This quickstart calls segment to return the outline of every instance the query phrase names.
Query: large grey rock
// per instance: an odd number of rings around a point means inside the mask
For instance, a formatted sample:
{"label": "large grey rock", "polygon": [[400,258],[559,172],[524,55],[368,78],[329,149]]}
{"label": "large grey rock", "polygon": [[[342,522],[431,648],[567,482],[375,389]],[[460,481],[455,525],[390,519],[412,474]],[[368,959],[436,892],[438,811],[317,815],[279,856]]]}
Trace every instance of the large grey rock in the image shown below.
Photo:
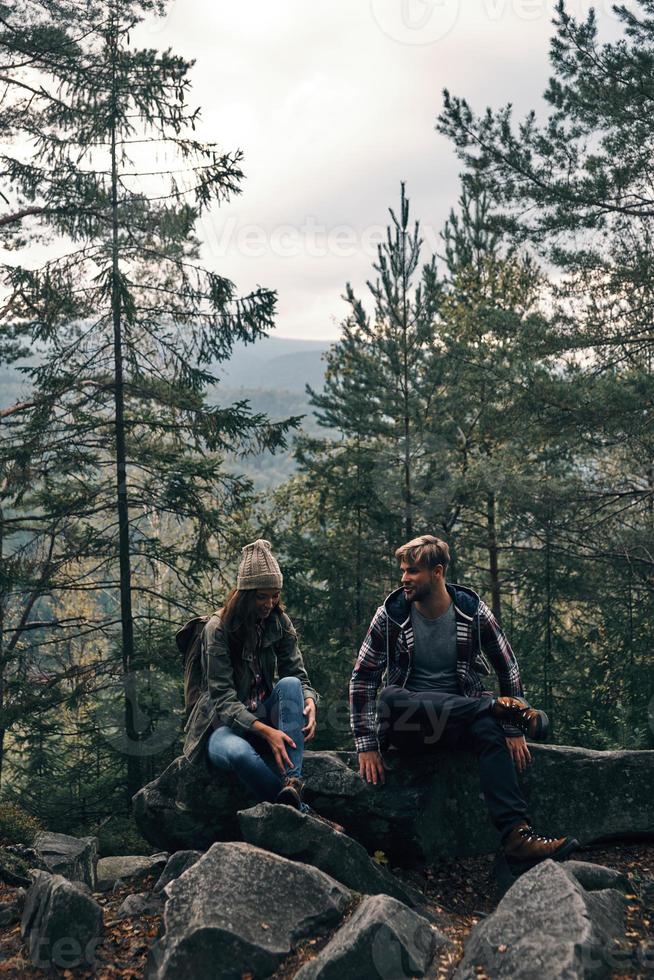
{"label": "large grey rock", "polygon": [[[339,822],[371,852],[380,848],[398,863],[409,860],[427,861],[444,856],[490,853],[497,847],[498,839],[481,796],[475,753],[460,749],[411,758],[392,751],[387,754],[388,769],[386,785],[369,785],[359,777],[356,752],[306,752],[304,769],[307,781],[307,799],[320,813]],[[535,762],[521,778],[535,830],[550,835],[572,834],[583,843],[612,838],[654,835],[654,750],[596,751],[573,747],[529,745]],[[171,851],[188,848],[206,848],[214,841],[240,838],[236,812],[252,805],[233,777],[200,765],[193,767],[181,756],[158,778],[134,796],[134,813],[141,832],[154,846]]]}
{"label": "large grey rock", "polygon": [[139,880],[155,873],[159,874],[165,866],[169,855],[164,851],[150,856],[113,856],[99,859],[97,863],[97,876],[96,891],[110,891],[118,880],[124,881]]}
{"label": "large grey rock", "polygon": [[155,894],[161,892],[166,884],[178,877],[186,870],[199,860],[202,855],[202,851],[192,850],[182,850],[176,852],[170,856],[160,876],[154,886],[153,891]]}
{"label": "large grey rock", "polygon": [[51,965],[63,968],[81,967],[87,969],[95,964],[95,950],[101,938],[103,929],[102,911],[98,903],[86,892],[83,884],[72,882],[59,875],[53,875],[40,871],[34,871],[32,884],[27,894],[21,922],[21,935],[28,948],[30,957],[35,966],[44,969]]}
{"label": "large grey rock", "polygon": [[158,778],[145,786],[134,795],[132,802],[134,817],[140,832],[154,847],[171,852],[188,849],[207,850],[215,841],[231,841],[240,839],[237,811],[253,805],[239,782],[228,774],[210,770],[202,764],[192,765],[182,755],[173,761]]}
{"label": "large grey rock", "polygon": [[295,976],[295,980],[343,980],[350,977],[375,978],[382,980],[401,980],[425,975],[437,948],[450,942],[447,938],[436,930],[423,918],[396,900],[385,895],[366,896],[347,923],[339,929],[317,957],[303,966]]}
{"label": "large grey rock", "polygon": [[[565,870],[572,875],[586,891],[594,891],[612,887],[624,893],[633,892],[634,886],[627,876],[616,870],[592,863],[567,859],[565,863]],[[496,900],[500,899],[518,879],[521,875],[513,873],[501,849],[496,856],[493,868],[493,876],[496,886]]]}
{"label": "large grey rock", "polygon": [[162,893],[156,894],[152,894],[148,892],[129,894],[123,901],[116,911],[115,916],[116,919],[128,918],[137,916],[159,914],[163,909],[165,901],[165,897]]}
{"label": "large grey rock", "polygon": [[165,886],[168,897],[164,912],[164,935],[151,951],[146,974],[150,980],[176,980],[180,977],[191,977],[196,980],[232,980],[247,972],[257,977],[268,977],[301,939],[317,934],[338,922],[350,899],[349,891],[325,873],[244,843],[216,843],[180,877]]}
{"label": "large grey rock", "polygon": [[628,876],[617,870],[593,863],[574,860],[567,860],[564,866],[566,871],[574,877],[585,891],[594,891],[609,888],[614,888],[626,894],[633,891],[633,885]]}
{"label": "large grey rock", "polygon": [[493,913],[474,927],[466,943],[465,954],[455,973],[455,980],[476,980],[480,970],[494,980],[505,978],[512,980],[581,980],[609,977],[612,967],[611,943],[624,933],[624,897],[616,890],[585,891],[565,865],[548,860],[522,875],[509,890]]}
{"label": "large grey rock", "polygon": [[34,848],[23,844],[12,844],[10,845],[4,845],[1,849],[3,857],[8,853],[15,856],[29,868],[34,868],[38,870],[50,871],[42,857]]}
{"label": "large grey rock", "polygon": [[367,894],[387,894],[412,906],[420,902],[421,896],[409,889],[371,859],[363,846],[346,834],[339,833],[310,815],[299,812],[291,807],[263,803],[238,813],[242,834],[247,842],[294,860],[301,861],[321,869],[348,887]]}
{"label": "large grey rock", "polygon": [[32,883],[28,872],[33,868],[48,871],[48,867],[36,851],[23,845],[6,845],[0,847],[0,881],[13,887],[27,888]]}
{"label": "large grey rock", "polygon": [[37,833],[33,846],[51,873],[60,875],[71,881],[83,881],[93,890],[96,885],[96,869],[98,857],[98,838],[93,836],[78,838],[60,833],[46,832]]}

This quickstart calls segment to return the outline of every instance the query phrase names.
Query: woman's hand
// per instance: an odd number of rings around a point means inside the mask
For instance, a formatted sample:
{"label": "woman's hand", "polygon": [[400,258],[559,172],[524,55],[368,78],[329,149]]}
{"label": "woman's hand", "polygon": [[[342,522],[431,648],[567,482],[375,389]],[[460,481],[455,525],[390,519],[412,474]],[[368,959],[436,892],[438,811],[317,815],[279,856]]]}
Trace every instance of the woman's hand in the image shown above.
{"label": "woman's hand", "polygon": [[291,737],[282,731],[271,726],[263,725],[259,731],[267,741],[272,751],[274,758],[279,770],[282,775],[286,775],[286,770],[293,767],[293,763],[288,754],[286,744],[296,749],[296,744]]}
{"label": "woman's hand", "polygon": [[309,697],[305,701],[305,705],[303,713],[307,720],[305,727],[303,728],[304,740],[308,741],[314,737],[316,728],[316,707],[314,699]]}

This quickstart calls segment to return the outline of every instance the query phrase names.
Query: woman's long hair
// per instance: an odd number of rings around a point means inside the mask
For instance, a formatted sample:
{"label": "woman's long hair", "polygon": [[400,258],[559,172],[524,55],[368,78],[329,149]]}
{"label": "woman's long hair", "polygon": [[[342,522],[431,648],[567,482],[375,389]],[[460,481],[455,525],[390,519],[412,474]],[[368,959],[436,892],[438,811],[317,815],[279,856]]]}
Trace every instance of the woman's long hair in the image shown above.
{"label": "woman's long hair", "polygon": [[[256,589],[240,590],[234,587],[229,594],[220,612],[222,624],[228,635],[230,648],[233,654],[241,653],[245,645],[256,645],[256,627],[257,623],[256,606]],[[280,598],[270,614],[280,616],[285,610]]]}

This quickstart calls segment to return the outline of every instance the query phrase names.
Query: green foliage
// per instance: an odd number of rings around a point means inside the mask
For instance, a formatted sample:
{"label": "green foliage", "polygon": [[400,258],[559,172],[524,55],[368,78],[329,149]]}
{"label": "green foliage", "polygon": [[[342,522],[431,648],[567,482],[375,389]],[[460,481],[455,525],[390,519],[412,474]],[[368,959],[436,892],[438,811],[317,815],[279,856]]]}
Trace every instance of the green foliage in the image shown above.
{"label": "green foliage", "polygon": [[379,246],[373,269],[377,277],[367,283],[374,312],[370,316],[348,282],[345,298],[351,310],[342,324],[342,339],[328,351],[324,390],[319,394],[308,389],[320,426],[337,431],[358,454],[358,465],[374,467],[376,477],[367,484],[373,495],[373,506],[384,512],[386,522],[394,527],[392,533],[412,536],[416,511],[432,507],[432,490],[437,456],[443,437],[441,422],[433,411],[440,392],[440,356],[432,341],[442,295],[433,257],[421,266],[422,241],[418,222],[410,225],[410,205],[402,183],[398,215],[389,208],[391,219],[385,242]]}
{"label": "green foliage", "polygon": [[558,717],[559,738],[582,740],[597,747],[654,745],[650,708],[654,682],[650,627],[654,585],[654,425],[654,344],[651,327],[654,305],[652,218],[654,207],[647,151],[654,138],[654,116],[645,109],[654,75],[654,24],[649,1],[614,8],[624,36],[602,44],[593,10],[579,20],[558,0],[550,53],[553,72],[546,90],[547,118],[539,123],[533,111],[516,127],[510,106],[477,114],[465,101],[446,92],[437,128],[451,138],[466,168],[465,183],[483,188],[499,212],[496,224],[559,267],[549,302],[557,339],[554,376],[528,378],[540,425],[528,432],[535,475],[542,474],[532,496],[511,493],[504,499],[529,533],[521,539],[513,532],[504,547],[514,566],[516,642],[527,646],[528,672],[535,691]]}
{"label": "green foliage", "polygon": [[[295,444],[298,473],[275,496],[274,523],[286,548],[287,595],[306,647],[306,656],[319,691],[324,694],[317,746],[350,747],[344,711],[351,666],[375,608],[398,582],[393,552],[406,535],[407,500],[415,533],[434,532],[450,539],[453,560],[450,579],[472,586],[488,600],[517,653],[527,697],[550,713],[558,741],[598,748],[653,746],[650,702],[654,685],[651,649],[653,539],[650,425],[652,377],[644,351],[607,370],[611,339],[583,365],[568,355],[573,326],[552,305],[552,288],[531,254],[498,216],[482,178],[465,181],[457,212],[452,212],[443,232],[444,253],[429,325],[424,324],[422,354],[412,345],[411,373],[416,413],[393,414],[402,382],[388,367],[402,358],[389,356],[389,334],[383,316],[371,322],[354,298],[342,341],[329,352],[326,391],[313,399],[322,425],[332,429],[332,440],[304,439]],[[420,422],[427,399],[417,384],[422,363],[433,387],[433,411]],[[405,455],[404,431],[409,433],[411,452]],[[645,428],[632,424],[636,413],[645,420]],[[594,297],[608,298],[608,286]],[[409,471],[409,484],[397,478]]]}
{"label": "green foliage", "polygon": [[37,833],[43,829],[41,821],[15,803],[6,800],[0,803],[0,843],[5,844],[23,844],[31,846]]}
{"label": "green foliage", "polygon": [[[146,14],[164,11],[165,4],[136,0],[80,5],[74,16],[60,3],[18,0],[0,22],[0,54],[8,67],[0,119],[7,140],[1,154],[8,208],[0,230],[4,242],[16,250],[15,261],[1,267],[0,357],[29,379],[28,398],[5,409],[0,417],[0,546],[3,568],[0,590],[2,690],[0,729],[15,734],[14,775],[25,797],[42,805],[53,826],[71,806],[83,822],[115,796],[111,784],[127,775],[127,801],[150,770],[149,739],[137,728],[143,707],[134,696],[134,671],[155,671],[152,648],[143,655],[138,646],[141,625],[163,624],[168,633],[197,605],[211,604],[214,587],[220,588],[223,557],[238,551],[240,527],[253,495],[251,482],[234,470],[233,461],[245,454],[283,448],[294,419],[270,420],[242,399],[232,404],[207,400],[217,365],[228,359],[235,343],[253,343],[274,325],[276,295],[262,286],[241,297],[232,282],[199,262],[198,221],[209,207],[240,193],[241,151],[225,152],[194,137],[199,110],[189,104],[191,63],[169,52],[135,46],[136,28]],[[99,772],[108,750],[101,716],[119,676],[123,679],[121,721],[129,745],[87,784],[82,771]],[[38,268],[24,245],[47,239],[44,263]],[[87,737],[69,751],[61,751],[77,725]],[[47,782],[53,773],[71,778],[50,793]],[[148,706],[156,713],[158,697],[151,686]]]}
{"label": "green foliage", "polygon": [[108,821],[104,822],[97,830],[80,828],[79,833],[93,833],[99,838],[99,856],[104,857],[124,855],[148,855],[154,853],[154,848],[141,836],[132,816],[112,815]]}
{"label": "green foliage", "polygon": [[[197,112],[189,107],[190,64],[169,52],[137,49],[131,40],[141,17],[163,6],[147,0],[80,5],[21,0],[1,7],[0,46],[9,79],[0,110],[7,206],[0,233],[16,260],[3,266],[0,365],[10,366],[0,445],[0,758],[7,795],[54,830],[100,833],[103,853],[148,853],[129,815],[131,790],[160,772],[180,748],[181,670],[172,635],[186,615],[211,611],[224,598],[242,542],[263,533],[281,547],[287,599],[313,681],[322,696],[315,748],[350,748],[346,690],[355,655],[375,608],[398,582],[394,549],[412,534],[430,531],[451,539],[453,580],[474,587],[492,605],[518,655],[527,696],[551,714],[557,740],[597,748],[654,747],[652,629],[654,618],[654,250],[651,171],[654,27],[649,2],[616,9],[625,37],[602,45],[593,13],[578,21],[557,3],[545,121],[531,114],[516,128],[511,107],[480,113],[447,92],[438,128],[451,138],[465,167],[462,192],[442,231],[442,255],[424,257],[419,224],[411,222],[404,184],[363,300],[346,284],[347,317],[326,359],[325,389],[277,396],[217,384],[216,370],[237,343],[252,343],[274,324],[275,294],[261,287],[239,299],[233,283],[199,263],[198,219],[207,208],[240,193],[242,156],[194,139]],[[300,416],[310,413],[293,453],[270,460]],[[49,247],[40,269],[22,251],[36,241]],[[252,483],[270,490],[265,498],[254,496]]]}
{"label": "green foliage", "polygon": [[0,845],[0,864],[4,871],[8,871],[9,873],[20,877],[29,880],[29,876],[28,872],[30,867],[28,861],[13,853]]}

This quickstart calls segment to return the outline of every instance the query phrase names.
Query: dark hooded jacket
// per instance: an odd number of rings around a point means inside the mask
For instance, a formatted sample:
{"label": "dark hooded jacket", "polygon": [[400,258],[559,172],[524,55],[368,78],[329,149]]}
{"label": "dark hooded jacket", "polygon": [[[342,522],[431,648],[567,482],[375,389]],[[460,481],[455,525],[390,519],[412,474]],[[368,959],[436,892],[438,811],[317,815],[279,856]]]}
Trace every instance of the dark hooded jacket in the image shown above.
{"label": "dark hooded jacket", "polygon": [[[357,752],[384,749],[379,740],[376,719],[377,692],[384,674],[386,686],[395,685],[404,687],[413,664],[414,652],[414,639],[411,621],[411,605],[405,598],[403,588],[391,593],[375,613],[358,655],[351,678],[349,691],[351,727]],[[501,696],[524,697],[517,661],[506,637],[490,609],[473,590],[462,586],[447,584],[447,589],[454,603],[457,647],[457,680],[460,694],[474,698],[494,693],[485,687],[481,677],[496,671]],[[521,735],[520,729],[505,724],[506,735]]]}

